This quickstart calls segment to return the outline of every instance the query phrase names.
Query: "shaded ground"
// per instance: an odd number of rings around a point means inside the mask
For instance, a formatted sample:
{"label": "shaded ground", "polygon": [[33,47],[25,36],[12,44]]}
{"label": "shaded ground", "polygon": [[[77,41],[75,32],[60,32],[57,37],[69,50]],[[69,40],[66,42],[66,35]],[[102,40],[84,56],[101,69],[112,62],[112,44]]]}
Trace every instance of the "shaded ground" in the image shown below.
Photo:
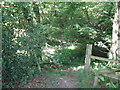
{"label": "shaded ground", "polygon": [[56,87],[61,88],[76,88],[77,82],[77,78],[76,78],[74,73],[72,71],[71,74],[69,74],[65,76],[63,76],[57,77],[58,86]]}
{"label": "shaded ground", "polygon": [[77,78],[75,74],[75,71],[70,70],[66,70],[64,71],[55,71],[54,73],[52,72],[46,72],[40,75],[38,75],[32,80],[27,83],[27,84],[20,86],[20,88],[77,88],[76,84],[77,86]]}

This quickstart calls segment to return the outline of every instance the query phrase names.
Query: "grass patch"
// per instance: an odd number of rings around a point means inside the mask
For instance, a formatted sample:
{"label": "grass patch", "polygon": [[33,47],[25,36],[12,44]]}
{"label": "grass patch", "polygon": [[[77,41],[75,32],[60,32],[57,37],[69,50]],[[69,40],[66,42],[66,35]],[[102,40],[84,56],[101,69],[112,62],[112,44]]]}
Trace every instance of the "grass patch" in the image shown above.
{"label": "grass patch", "polygon": [[76,73],[78,80],[77,87],[80,88],[94,88],[93,85],[94,76],[91,72],[89,73],[86,72],[82,69],[81,69],[76,72]]}

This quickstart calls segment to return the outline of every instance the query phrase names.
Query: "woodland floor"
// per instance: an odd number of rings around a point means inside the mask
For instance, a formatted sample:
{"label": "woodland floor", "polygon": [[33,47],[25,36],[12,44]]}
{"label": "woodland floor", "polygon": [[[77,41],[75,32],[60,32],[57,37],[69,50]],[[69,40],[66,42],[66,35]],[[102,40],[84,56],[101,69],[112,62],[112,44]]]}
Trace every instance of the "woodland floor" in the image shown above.
{"label": "woodland floor", "polygon": [[106,87],[103,82],[103,85],[102,83],[98,83],[100,84],[96,86],[98,87],[93,87],[94,77],[94,75],[90,73],[85,73],[83,69],[75,70],[74,68],[70,68],[66,67],[65,68],[60,70],[61,69],[50,70],[46,71],[48,70],[45,71],[45,69],[42,73],[41,71],[41,74],[36,75],[35,77],[27,82],[27,84],[23,84],[18,87],[21,88],[106,88]]}
{"label": "woodland floor", "polygon": [[76,73],[76,71],[70,70],[65,70],[61,71],[60,72],[58,71],[53,72],[55,73],[51,72],[45,72],[41,74],[36,76],[33,80],[31,80],[26,84],[21,86],[21,88],[77,88],[77,84],[78,80],[75,73]]}

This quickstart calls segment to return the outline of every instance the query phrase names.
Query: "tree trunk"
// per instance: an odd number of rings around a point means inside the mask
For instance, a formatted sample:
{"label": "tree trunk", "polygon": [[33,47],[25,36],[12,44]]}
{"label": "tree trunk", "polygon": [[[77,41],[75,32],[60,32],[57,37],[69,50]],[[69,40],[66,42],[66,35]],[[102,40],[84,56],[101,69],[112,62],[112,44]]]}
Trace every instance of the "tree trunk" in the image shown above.
{"label": "tree trunk", "polygon": [[112,46],[110,52],[109,58],[112,59],[118,59],[119,56],[120,58],[120,45],[117,44],[120,44],[120,2],[119,0],[116,4],[116,8],[115,17],[113,22],[113,26],[112,37]]}

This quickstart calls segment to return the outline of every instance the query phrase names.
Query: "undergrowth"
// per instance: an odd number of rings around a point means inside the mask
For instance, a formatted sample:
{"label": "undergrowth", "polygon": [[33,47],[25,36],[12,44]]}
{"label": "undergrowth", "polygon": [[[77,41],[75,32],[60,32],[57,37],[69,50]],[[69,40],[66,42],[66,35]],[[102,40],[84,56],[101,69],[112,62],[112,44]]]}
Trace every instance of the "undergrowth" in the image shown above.
{"label": "undergrowth", "polygon": [[81,69],[76,72],[76,73],[78,80],[77,87],[80,88],[93,88],[93,80],[94,76],[93,73],[90,73],[86,72],[82,69]]}

